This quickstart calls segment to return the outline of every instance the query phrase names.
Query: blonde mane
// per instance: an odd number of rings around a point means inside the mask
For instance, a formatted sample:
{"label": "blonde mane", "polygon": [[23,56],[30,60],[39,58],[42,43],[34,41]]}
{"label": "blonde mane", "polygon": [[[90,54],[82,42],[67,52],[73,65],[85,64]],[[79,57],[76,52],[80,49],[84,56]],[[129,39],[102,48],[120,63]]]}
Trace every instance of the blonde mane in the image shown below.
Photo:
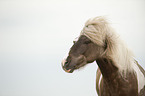
{"label": "blonde mane", "polygon": [[109,24],[105,18],[101,16],[97,17],[96,17],[88,20],[85,24],[85,26],[82,31],[80,35],[85,35],[87,37],[93,42],[98,45],[103,47],[103,45],[104,47],[106,43],[107,44],[107,48],[104,52],[103,54],[102,52],[102,58],[108,58],[112,60],[113,60],[114,63],[117,68],[118,66],[119,71],[122,76],[126,76],[126,73],[129,71],[133,71],[134,67],[135,60],[134,60],[132,52],[130,51],[120,38],[120,36],[116,34],[112,27],[109,26]]}

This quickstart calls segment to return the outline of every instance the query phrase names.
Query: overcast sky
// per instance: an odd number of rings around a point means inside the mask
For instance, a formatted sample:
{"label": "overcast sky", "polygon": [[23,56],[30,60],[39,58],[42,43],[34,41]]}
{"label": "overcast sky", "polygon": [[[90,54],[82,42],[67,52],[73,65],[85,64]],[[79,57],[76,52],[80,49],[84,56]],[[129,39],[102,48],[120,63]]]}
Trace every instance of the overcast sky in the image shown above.
{"label": "overcast sky", "polygon": [[0,0],[0,96],[96,96],[95,84],[95,80],[97,67],[97,63],[89,64],[84,68],[71,74],[66,73],[62,70],[61,65],[61,61],[64,56],[72,45],[72,41],[79,35],[85,23],[89,18],[99,16],[106,16],[110,21],[112,26],[127,44],[134,53],[136,59],[144,69],[145,67],[145,4],[145,0]]}

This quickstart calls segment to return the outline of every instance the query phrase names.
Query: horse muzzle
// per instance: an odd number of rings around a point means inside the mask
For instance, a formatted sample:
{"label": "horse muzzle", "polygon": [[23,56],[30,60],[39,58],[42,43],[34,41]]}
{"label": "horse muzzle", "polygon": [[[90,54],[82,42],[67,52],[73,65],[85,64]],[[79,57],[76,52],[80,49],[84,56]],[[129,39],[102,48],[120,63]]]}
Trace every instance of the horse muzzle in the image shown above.
{"label": "horse muzzle", "polygon": [[67,65],[68,61],[67,63],[66,59],[63,59],[61,64],[64,71],[68,73],[72,73],[74,70],[74,68],[69,68]]}

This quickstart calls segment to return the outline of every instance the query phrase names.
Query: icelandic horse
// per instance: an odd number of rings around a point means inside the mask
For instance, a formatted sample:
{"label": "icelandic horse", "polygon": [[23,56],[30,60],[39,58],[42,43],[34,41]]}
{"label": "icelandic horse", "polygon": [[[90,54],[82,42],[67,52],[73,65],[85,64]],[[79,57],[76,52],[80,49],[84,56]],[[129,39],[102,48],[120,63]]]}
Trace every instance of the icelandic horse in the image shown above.
{"label": "icelandic horse", "polygon": [[109,24],[105,18],[100,16],[101,17],[97,17],[90,19],[86,22],[84,27],[77,41],[74,41],[74,43],[72,47],[71,47],[67,57],[62,61],[62,67],[66,72],[71,73],[75,70],[86,65],[95,61],[99,67],[97,71],[96,82],[96,89],[99,96],[145,96],[145,72],[144,70],[133,57],[132,53],[123,42],[113,29]]}

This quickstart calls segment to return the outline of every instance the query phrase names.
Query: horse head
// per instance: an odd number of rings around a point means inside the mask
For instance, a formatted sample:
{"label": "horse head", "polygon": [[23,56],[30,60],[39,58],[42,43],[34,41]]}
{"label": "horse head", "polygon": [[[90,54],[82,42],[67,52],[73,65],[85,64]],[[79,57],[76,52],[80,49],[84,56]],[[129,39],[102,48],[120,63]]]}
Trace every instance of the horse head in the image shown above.
{"label": "horse head", "polygon": [[70,49],[69,54],[62,62],[62,66],[65,71],[69,73],[71,73],[75,70],[80,68],[81,67],[85,66],[86,64],[91,63],[96,60],[96,59],[101,57],[101,55],[104,51],[104,47],[94,44],[90,39],[83,35],[81,35],[78,40],[79,41],[75,41],[73,45]]}

